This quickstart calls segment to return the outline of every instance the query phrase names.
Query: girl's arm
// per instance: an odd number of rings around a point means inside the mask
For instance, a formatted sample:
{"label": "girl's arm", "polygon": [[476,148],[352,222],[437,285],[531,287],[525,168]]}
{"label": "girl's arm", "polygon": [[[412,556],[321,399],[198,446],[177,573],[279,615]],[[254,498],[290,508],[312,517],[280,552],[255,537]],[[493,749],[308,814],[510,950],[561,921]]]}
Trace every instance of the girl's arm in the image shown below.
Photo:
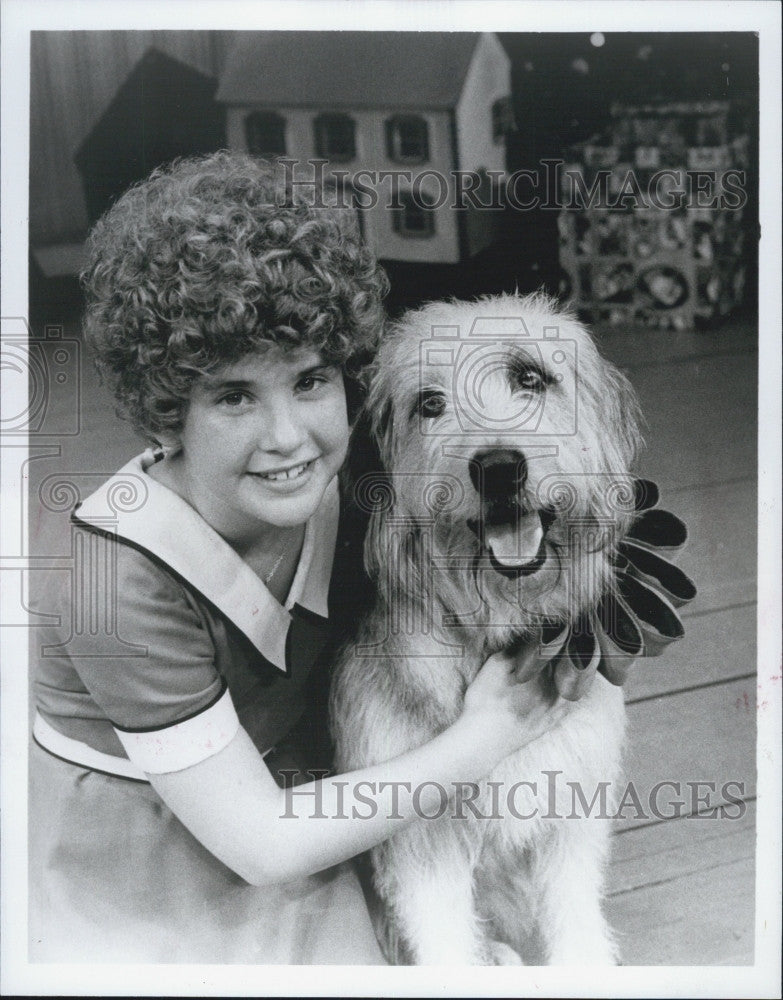
{"label": "girl's arm", "polygon": [[[417,799],[420,812],[435,812],[442,801],[439,785],[449,790],[456,782],[473,782],[485,776],[501,759],[545,732],[563,716],[569,703],[553,701],[537,678],[521,684],[514,672],[517,662],[499,654],[491,656],[467,692],[463,712],[457,721],[430,742],[385,763],[285,790],[279,788],[248,735],[241,728],[230,744],[214,756],[181,771],[148,776],[154,788],[181,821],[207,849],[248,882],[257,885],[293,880],[346,860],[379,843],[417,818],[410,792],[400,790],[399,783],[409,783],[411,790],[428,782]],[[362,799],[354,799],[351,789],[363,781]],[[365,802],[371,797],[377,806],[374,812]]]}

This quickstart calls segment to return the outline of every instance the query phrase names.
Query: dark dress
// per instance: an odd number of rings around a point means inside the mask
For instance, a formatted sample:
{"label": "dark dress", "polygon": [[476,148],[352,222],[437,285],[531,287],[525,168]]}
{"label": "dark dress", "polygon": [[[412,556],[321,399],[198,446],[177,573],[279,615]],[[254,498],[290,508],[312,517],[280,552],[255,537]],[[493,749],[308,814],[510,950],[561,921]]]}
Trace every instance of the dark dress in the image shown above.
{"label": "dark dress", "polygon": [[334,621],[351,587],[335,568],[348,543],[338,536],[339,504],[334,482],[307,526],[300,561],[285,607],[279,604],[249,567],[186,502],[145,474],[151,455],[133,460],[74,512],[75,570],[49,606],[62,609],[62,629],[48,628],[38,646],[35,686],[36,712],[30,774],[30,961],[345,964],[383,963],[354,870],[349,864],[281,886],[253,888],[215,858],[185,829],[152,789],[145,774],[179,770],[222,750],[243,725],[273,773],[328,767],[324,709],[329,664],[336,643]]}

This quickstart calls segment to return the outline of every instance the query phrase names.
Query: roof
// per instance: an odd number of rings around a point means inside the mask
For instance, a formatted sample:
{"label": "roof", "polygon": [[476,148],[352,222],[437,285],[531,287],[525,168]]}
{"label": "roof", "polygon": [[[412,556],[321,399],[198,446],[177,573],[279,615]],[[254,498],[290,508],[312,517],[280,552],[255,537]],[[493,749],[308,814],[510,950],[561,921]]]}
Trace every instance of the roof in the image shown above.
{"label": "roof", "polygon": [[447,109],[455,106],[460,96],[473,52],[480,36],[476,33],[450,32],[303,31],[243,32],[229,54],[216,97],[219,102],[235,105],[255,104],[280,106],[377,107]]}
{"label": "roof", "polygon": [[[139,137],[154,124],[155,128],[165,133],[177,128],[182,131],[182,119],[205,102],[214,100],[216,79],[151,46],[144,53],[118,88],[98,120],[84,139],[75,154],[79,167],[93,155],[95,145],[116,150],[119,144],[134,145],[144,140]],[[129,128],[137,133],[128,138]]]}
{"label": "roof", "polygon": [[90,222],[94,222],[108,208],[109,204],[133,183],[148,176],[152,169],[177,157],[208,152],[225,145],[224,110],[213,100],[218,80],[153,47],[148,49],[134,66],[75,153],[74,160],[82,176],[84,193]]}

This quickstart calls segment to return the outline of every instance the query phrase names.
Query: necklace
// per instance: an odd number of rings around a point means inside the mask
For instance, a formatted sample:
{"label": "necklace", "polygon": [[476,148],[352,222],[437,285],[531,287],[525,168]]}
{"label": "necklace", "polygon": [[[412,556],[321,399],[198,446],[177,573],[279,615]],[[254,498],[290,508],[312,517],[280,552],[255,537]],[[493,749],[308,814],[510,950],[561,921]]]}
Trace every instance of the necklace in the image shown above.
{"label": "necklace", "polygon": [[303,533],[301,528],[290,529],[284,529],[275,541],[282,541],[283,545],[282,551],[280,551],[270,569],[264,571],[259,564],[269,552],[269,548],[265,546],[261,553],[255,555],[250,552],[241,553],[242,557],[255,571],[264,584],[268,586],[276,575],[287,556],[294,555],[298,551],[303,539]]}
{"label": "necklace", "polygon": [[273,566],[263,579],[263,582],[266,586],[270,583],[273,577],[280,566],[286,553],[284,549],[278,557]]}

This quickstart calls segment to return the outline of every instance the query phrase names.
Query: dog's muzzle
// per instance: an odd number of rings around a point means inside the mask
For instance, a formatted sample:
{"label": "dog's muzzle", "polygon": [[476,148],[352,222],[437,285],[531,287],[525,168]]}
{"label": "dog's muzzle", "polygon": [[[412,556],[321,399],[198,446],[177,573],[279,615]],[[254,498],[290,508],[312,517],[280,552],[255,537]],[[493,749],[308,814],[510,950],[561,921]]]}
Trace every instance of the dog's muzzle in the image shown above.
{"label": "dog's muzzle", "polygon": [[505,576],[512,577],[532,574],[542,567],[546,558],[546,531],[554,519],[549,511],[535,509],[529,504],[525,490],[528,473],[525,456],[517,449],[494,449],[476,453],[470,460],[470,479],[481,500],[481,514],[479,518],[469,520],[468,525],[488,552],[493,569]]}

